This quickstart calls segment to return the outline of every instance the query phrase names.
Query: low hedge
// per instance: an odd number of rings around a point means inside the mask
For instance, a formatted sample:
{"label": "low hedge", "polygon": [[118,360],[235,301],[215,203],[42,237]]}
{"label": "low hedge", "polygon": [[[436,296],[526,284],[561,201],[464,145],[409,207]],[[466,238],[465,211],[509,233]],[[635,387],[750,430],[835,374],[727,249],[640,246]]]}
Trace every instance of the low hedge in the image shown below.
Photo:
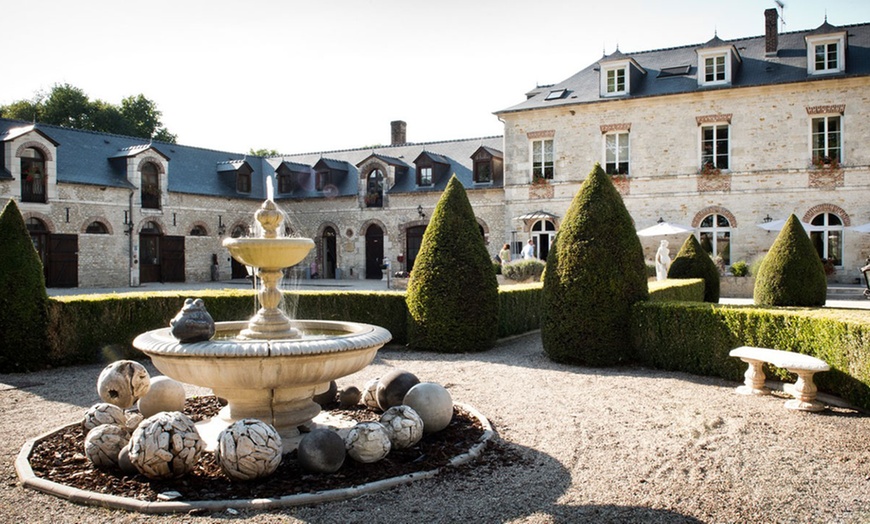
{"label": "low hedge", "polygon": [[649,296],[649,300],[654,302],[675,301],[704,302],[705,283],[703,279],[699,278],[691,279],[669,279],[661,281],[652,281],[648,282]]}
{"label": "low hedge", "polygon": [[[870,313],[862,311],[819,309],[758,308],[751,306],[723,306],[681,302],[638,303],[632,309],[632,338],[636,359],[642,364],[657,368],[718,377],[741,382],[747,365],[728,355],[730,350],[741,345],[764,347],[808,354],[827,361],[832,371],[815,374],[815,381],[820,390],[835,394],[862,408],[870,409]],[[768,375],[791,381],[796,378],[784,370],[766,366]]]}
{"label": "low hedge", "polygon": [[532,283],[511,286],[499,289],[498,337],[502,338],[532,331],[540,328],[541,300],[542,283]]}

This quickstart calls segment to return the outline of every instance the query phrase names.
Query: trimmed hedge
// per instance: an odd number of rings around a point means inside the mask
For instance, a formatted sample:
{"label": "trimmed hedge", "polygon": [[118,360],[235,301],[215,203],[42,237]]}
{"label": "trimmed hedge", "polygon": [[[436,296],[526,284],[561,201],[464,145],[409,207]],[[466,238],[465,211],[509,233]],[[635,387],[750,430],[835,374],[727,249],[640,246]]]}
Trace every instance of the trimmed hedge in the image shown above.
{"label": "trimmed hedge", "polygon": [[754,288],[754,301],[757,306],[768,306],[820,307],[826,303],[827,283],[824,266],[808,236],[796,216],[791,214],[765,257],[759,269]]}
{"label": "trimmed hedge", "polygon": [[649,300],[658,302],[669,301],[679,301],[700,302],[704,302],[704,296],[705,284],[703,279],[696,278],[694,279],[672,279],[661,281],[652,281],[648,282],[649,292]]}
{"label": "trimmed hedge", "polygon": [[534,279],[536,281],[540,281],[545,267],[545,263],[538,259],[520,259],[506,264],[502,268],[502,275],[506,278],[519,282],[524,282],[530,279]]}
{"label": "trimmed hedge", "polygon": [[498,337],[502,338],[532,331],[540,328],[541,310],[541,283],[530,283],[532,284],[516,285],[512,286],[508,289],[499,289]]}
{"label": "trimmed hedge", "polygon": [[[641,364],[657,368],[718,377],[741,382],[747,365],[728,354],[731,349],[744,345],[765,347],[813,355],[826,361],[831,367],[831,371],[817,374],[813,377],[820,390],[835,394],[862,408],[870,409],[870,314],[863,311],[831,310],[799,310],[730,306],[677,302],[651,303],[637,303],[632,310],[632,338],[636,357]],[[768,375],[794,381],[786,371],[766,365]]]}
{"label": "trimmed hedge", "polygon": [[689,235],[670,267],[667,275],[669,279],[692,278],[703,278],[705,282],[705,302],[718,303],[720,296],[720,281],[719,272],[715,263],[701,246],[694,235]]}

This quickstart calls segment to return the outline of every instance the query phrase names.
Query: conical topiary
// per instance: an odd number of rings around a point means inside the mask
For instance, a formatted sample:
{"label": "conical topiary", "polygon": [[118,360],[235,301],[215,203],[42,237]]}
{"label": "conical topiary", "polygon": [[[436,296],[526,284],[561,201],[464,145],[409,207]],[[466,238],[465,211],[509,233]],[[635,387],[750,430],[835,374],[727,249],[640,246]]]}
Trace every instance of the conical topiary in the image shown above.
{"label": "conical topiary", "polygon": [[541,334],[544,349],[548,356],[555,361],[598,366],[612,365],[630,358],[629,317],[632,304],[648,298],[646,270],[641,243],[635,231],[631,218],[609,177],[597,163],[575,196],[561,224],[554,243],[550,250],[543,278]]}
{"label": "conical topiary", "polygon": [[701,246],[694,235],[690,235],[683,244],[676,257],[672,262],[667,275],[669,279],[677,279],[700,278],[705,281],[704,302],[718,303],[720,296],[720,275],[715,263],[709,255]]}
{"label": "conical topiary", "polygon": [[46,367],[48,354],[47,331],[48,320],[47,309],[47,296],[42,264],[20,212],[14,200],[10,200],[0,214],[0,312],[0,373],[20,372]]}
{"label": "conical topiary", "polygon": [[454,175],[449,182],[436,207],[422,239],[422,243],[411,274],[406,297],[409,313],[408,340],[410,348],[443,352],[472,352],[490,349],[497,339],[498,319],[498,285],[495,272],[473,211],[463,186]]}
{"label": "conical topiary", "polygon": [[827,280],[822,262],[810,239],[796,216],[792,214],[786,222],[764,259],[758,272],[754,289],[754,301],[756,305],[767,306],[819,307],[825,305],[827,290]]}

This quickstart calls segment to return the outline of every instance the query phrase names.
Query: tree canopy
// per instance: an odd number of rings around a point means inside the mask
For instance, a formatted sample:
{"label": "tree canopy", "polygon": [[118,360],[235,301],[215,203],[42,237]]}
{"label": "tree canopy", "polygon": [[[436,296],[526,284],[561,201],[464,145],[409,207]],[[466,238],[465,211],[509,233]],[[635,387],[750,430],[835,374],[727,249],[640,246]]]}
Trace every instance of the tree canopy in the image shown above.
{"label": "tree canopy", "polygon": [[25,120],[79,129],[104,132],[151,139],[172,143],[176,142],[177,137],[165,128],[160,119],[162,115],[155,102],[147,98],[142,94],[126,97],[117,105],[101,100],[91,100],[82,89],[65,83],[54,85],[48,93],[37,93],[32,100],[19,100],[0,107],[0,117]]}

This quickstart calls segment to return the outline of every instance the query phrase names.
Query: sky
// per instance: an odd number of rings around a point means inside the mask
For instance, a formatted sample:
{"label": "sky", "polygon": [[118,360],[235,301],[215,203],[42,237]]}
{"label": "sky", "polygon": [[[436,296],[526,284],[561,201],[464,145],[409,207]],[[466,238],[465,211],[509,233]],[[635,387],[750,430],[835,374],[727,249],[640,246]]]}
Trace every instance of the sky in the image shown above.
{"label": "sky", "polygon": [[[0,0],[5,48],[0,84],[0,105],[35,96],[65,82],[83,90],[90,97],[119,105],[123,97],[141,94],[157,103],[164,125],[185,145],[242,153],[252,149],[270,149],[287,154],[358,148],[390,143],[390,121],[405,120],[408,141],[415,143],[501,135],[504,127],[493,113],[522,102],[528,90],[567,78],[618,48],[625,53],[702,43],[717,35],[724,40],[764,34],[764,10],[776,6],[774,0],[623,0],[617,3],[583,0],[299,0],[152,0],[146,3],[111,0]],[[784,0],[782,32],[817,28],[826,18],[834,26],[870,22],[870,0]]]}

